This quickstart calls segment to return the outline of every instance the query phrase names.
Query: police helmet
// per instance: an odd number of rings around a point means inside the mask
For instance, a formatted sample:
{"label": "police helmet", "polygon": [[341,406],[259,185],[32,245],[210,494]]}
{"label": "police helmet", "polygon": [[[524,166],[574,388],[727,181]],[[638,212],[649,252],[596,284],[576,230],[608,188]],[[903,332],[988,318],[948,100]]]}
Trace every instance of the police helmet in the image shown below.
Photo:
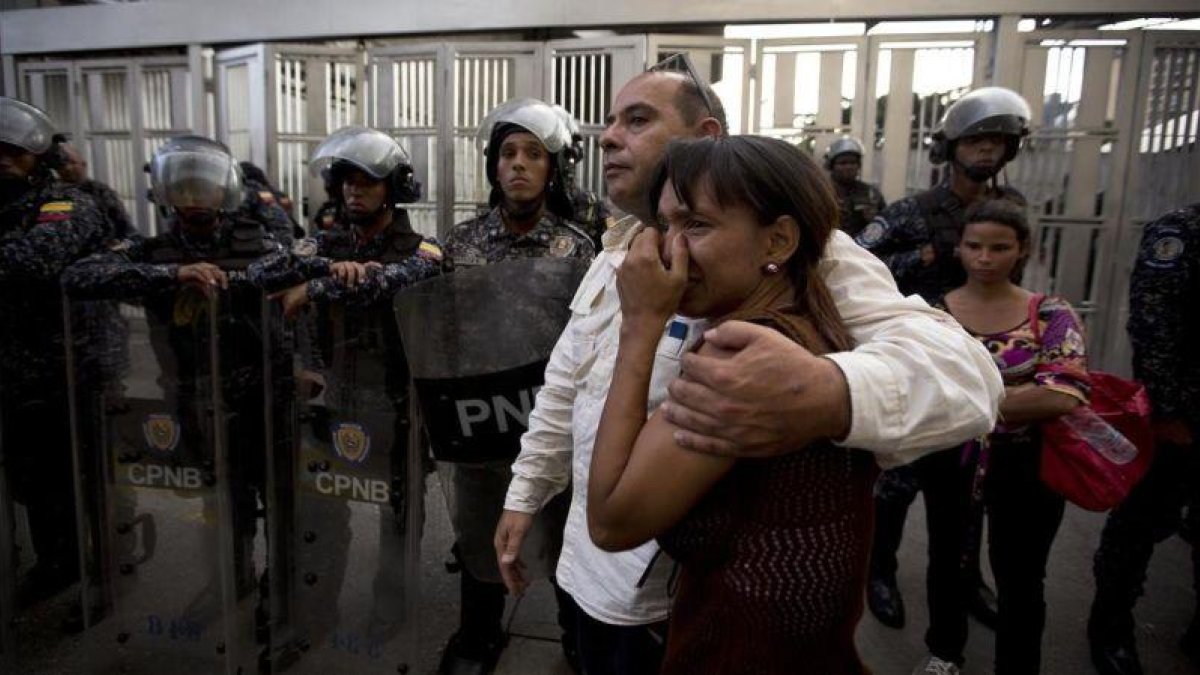
{"label": "police helmet", "polygon": [[338,186],[345,178],[346,172],[352,169],[359,170],[378,180],[387,180],[390,202],[394,204],[416,202],[420,197],[420,184],[416,181],[410,159],[404,150],[394,138],[382,132],[360,126],[348,126],[334,132],[323,141],[313,153],[309,165],[314,175],[319,175],[329,186]]}
{"label": "police helmet", "polygon": [[953,159],[954,143],[962,138],[986,134],[1000,134],[1006,137],[1007,149],[1002,162],[1007,163],[1016,156],[1022,138],[1028,134],[1031,111],[1025,99],[1012,90],[1002,87],[985,87],[971,91],[953,103],[946,111],[932,138],[933,142],[930,148],[930,161],[937,165]]}
{"label": "police helmet", "polygon": [[553,213],[565,218],[572,218],[571,196],[574,189],[571,178],[572,152],[572,134],[561,113],[541,100],[529,98],[517,98],[499,105],[486,116],[477,133],[477,141],[484,145],[487,178],[492,188],[489,203],[494,206],[500,203],[503,197],[498,180],[499,150],[505,137],[516,132],[529,132],[545,147],[551,158],[549,181],[546,187],[546,205]]}
{"label": "police helmet", "polygon": [[0,142],[20,148],[36,155],[43,155],[53,146],[54,125],[46,113],[36,107],[12,98],[0,96]]}
{"label": "police helmet", "polygon": [[162,207],[210,209],[229,212],[238,209],[243,199],[241,172],[236,161],[224,145],[211,139],[199,136],[186,135],[171,138],[156,150],[149,165],[151,188],[155,203]]}
{"label": "police helmet", "polygon": [[825,166],[827,170],[832,168],[832,165],[835,159],[844,154],[855,154],[861,159],[864,154],[864,146],[857,138],[850,136],[844,136],[832,142],[828,148],[824,156]]}
{"label": "police helmet", "polygon": [[575,163],[579,162],[583,156],[583,137],[580,125],[573,115],[564,107],[558,103],[551,106],[566,128],[570,138],[570,143],[568,147],[568,158]]}

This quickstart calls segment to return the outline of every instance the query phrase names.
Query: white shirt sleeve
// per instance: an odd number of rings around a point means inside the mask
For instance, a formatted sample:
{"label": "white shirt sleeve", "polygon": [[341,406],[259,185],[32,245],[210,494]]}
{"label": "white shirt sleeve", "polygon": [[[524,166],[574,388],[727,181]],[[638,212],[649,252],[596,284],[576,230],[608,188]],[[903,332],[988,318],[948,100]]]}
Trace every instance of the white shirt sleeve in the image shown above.
{"label": "white shirt sleeve", "polygon": [[857,347],[853,351],[828,355],[841,369],[848,383],[852,407],[850,432],[840,445],[873,451],[884,468],[911,461],[929,452],[952,446],[992,430],[1005,389],[997,367],[982,344],[963,330],[951,316],[932,308],[918,296],[901,297],[887,267],[872,254],[854,243],[844,232],[836,231],[830,240],[821,267],[826,283]]}
{"label": "white shirt sleeve", "polygon": [[572,425],[575,396],[574,376],[576,369],[575,341],[573,337],[574,317],[560,336],[551,354],[545,373],[543,385],[537,394],[534,408],[528,417],[528,429],[521,439],[521,450],[512,467],[513,477],[506,495],[505,509],[527,513],[536,513],[552,498],[569,485],[572,467],[573,445]]}

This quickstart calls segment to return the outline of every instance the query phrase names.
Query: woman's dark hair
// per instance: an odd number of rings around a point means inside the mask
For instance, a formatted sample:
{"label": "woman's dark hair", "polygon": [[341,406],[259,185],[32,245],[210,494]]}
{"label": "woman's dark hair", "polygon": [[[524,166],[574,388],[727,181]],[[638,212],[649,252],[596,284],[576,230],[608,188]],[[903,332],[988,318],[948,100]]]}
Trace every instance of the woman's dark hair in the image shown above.
{"label": "woman's dark hair", "polygon": [[1023,207],[1011,200],[1003,199],[991,199],[976,203],[969,207],[965,214],[963,229],[969,224],[987,222],[995,223],[1009,227],[1015,231],[1019,243],[1024,246],[1029,242],[1031,235],[1031,229]]}
{"label": "woman's dark hair", "polygon": [[[1031,230],[1024,206],[1008,198],[997,198],[975,203],[967,209],[963,225],[960,231],[960,239],[967,225],[978,223],[993,223],[1011,228],[1015,233],[1019,246],[1027,251],[1031,238]],[[1016,284],[1020,284],[1028,256],[1023,256],[1014,267],[1009,279]]]}
{"label": "woman's dark hair", "polygon": [[707,189],[722,209],[741,206],[755,213],[761,226],[769,225],[782,216],[790,216],[798,223],[800,239],[796,251],[784,264],[795,289],[795,309],[810,318],[819,333],[833,349],[840,351],[851,348],[853,343],[818,270],[827,242],[838,224],[839,208],[827,175],[810,157],[798,148],[781,140],[757,136],[744,135],[671,142],[650,190],[650,209],[653,217],[658,218],[658,203],[666,183],[669,179],[679,200],[694,210],[696,192]]}

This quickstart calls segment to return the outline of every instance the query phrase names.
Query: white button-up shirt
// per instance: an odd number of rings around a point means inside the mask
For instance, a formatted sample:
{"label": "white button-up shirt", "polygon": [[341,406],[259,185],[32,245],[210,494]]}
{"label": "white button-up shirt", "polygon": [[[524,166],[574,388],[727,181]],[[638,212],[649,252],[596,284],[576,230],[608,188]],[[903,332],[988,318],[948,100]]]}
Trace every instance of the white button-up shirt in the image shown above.
{"label": "white button-up shirt", "polygon": [[[901,297],[886,266],[838,230],[830,239],[820,270],[857,348],[850,352],[827,355],[840,367],[848,383],[852,408],[850,433],[840,445],[873,451],[884,468],[909,462],[933,450],[948,447],[992,430],[1004,387],[989,353],[949,316],[928,306],[919,296]],[[621,553],[602,552],[590,540],[586,516],[588,476],[594,443],[612,374],[619,340],[621,316],[615,275],[640,224],[628,217],[604,234],[605,250],[595,259],[571,303],[572,316],[552,353],[513,472],[504,508],[533,514],[570,483],[574,490],[555,579],[591,617],[613,625],[639,625],[666,619],[670,604],[666,583],[671,564],[660,560],[641,587],[637,586],[659,546],[654,541]],[[668,384],[680,373],[680,356],[700,337],[704,323],[677,317],[659,344],[648,396],[649,411],[658,407],[666,397]]]}

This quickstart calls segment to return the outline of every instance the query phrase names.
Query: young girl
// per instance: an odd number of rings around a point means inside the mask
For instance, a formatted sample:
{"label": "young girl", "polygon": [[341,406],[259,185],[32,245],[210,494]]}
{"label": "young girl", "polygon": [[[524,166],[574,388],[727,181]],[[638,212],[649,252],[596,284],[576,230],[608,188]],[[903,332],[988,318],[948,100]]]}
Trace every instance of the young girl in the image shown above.
{"label": "young girl", "polygon": [[966,284],[946,294],[943,307],[991,351],[1006,384],[1006,397],[1000,408],[1000,423],[985,441],[983,494],[989,515],[989,552],[998,594],[999,611],[996,635],[995,674],[1036,674],[1039,670],[1045,611],[1043,584],[1049,552],[1064,513],[1064,499],[1041,484],[1039,476],[1041,445],[1037,423],[1050,421],[1087,402],[1089,390],[1082,326],[1071,306],[1061,298],[1036,296],[1013,283],[1028,253],[1030,231],[1022,208],[1009,201],[995,200],[978,203],[968,212],[958,251],[967,275]]}
{"label": "young girl", "polygon": [[[660,415],[646,416],[647,392],[656,350],[673,338],[663,328],[674,314],[720,321],[736,319],[766,324],[817,354],[850,348],[850,340],[816,269],[839,210],[825,175],[802,151],[780,140],[745,136],[672,143],[651,195],[657,226],[638,235],[617,276],[623,319],[617,359],[595,446],[589,478],[588,516],[591,539],[607,550],[631,549],[654,537],[681,566],[662,673],[857,674],[865,672],[854,647],[854,630],[860,616],[872,519],[871,489],[877,472],[869,454],[819,442],[777,459],[741,461],[689,452],[675,445],[672,426]],[[716,351],[702,343],[700,353]]]}

